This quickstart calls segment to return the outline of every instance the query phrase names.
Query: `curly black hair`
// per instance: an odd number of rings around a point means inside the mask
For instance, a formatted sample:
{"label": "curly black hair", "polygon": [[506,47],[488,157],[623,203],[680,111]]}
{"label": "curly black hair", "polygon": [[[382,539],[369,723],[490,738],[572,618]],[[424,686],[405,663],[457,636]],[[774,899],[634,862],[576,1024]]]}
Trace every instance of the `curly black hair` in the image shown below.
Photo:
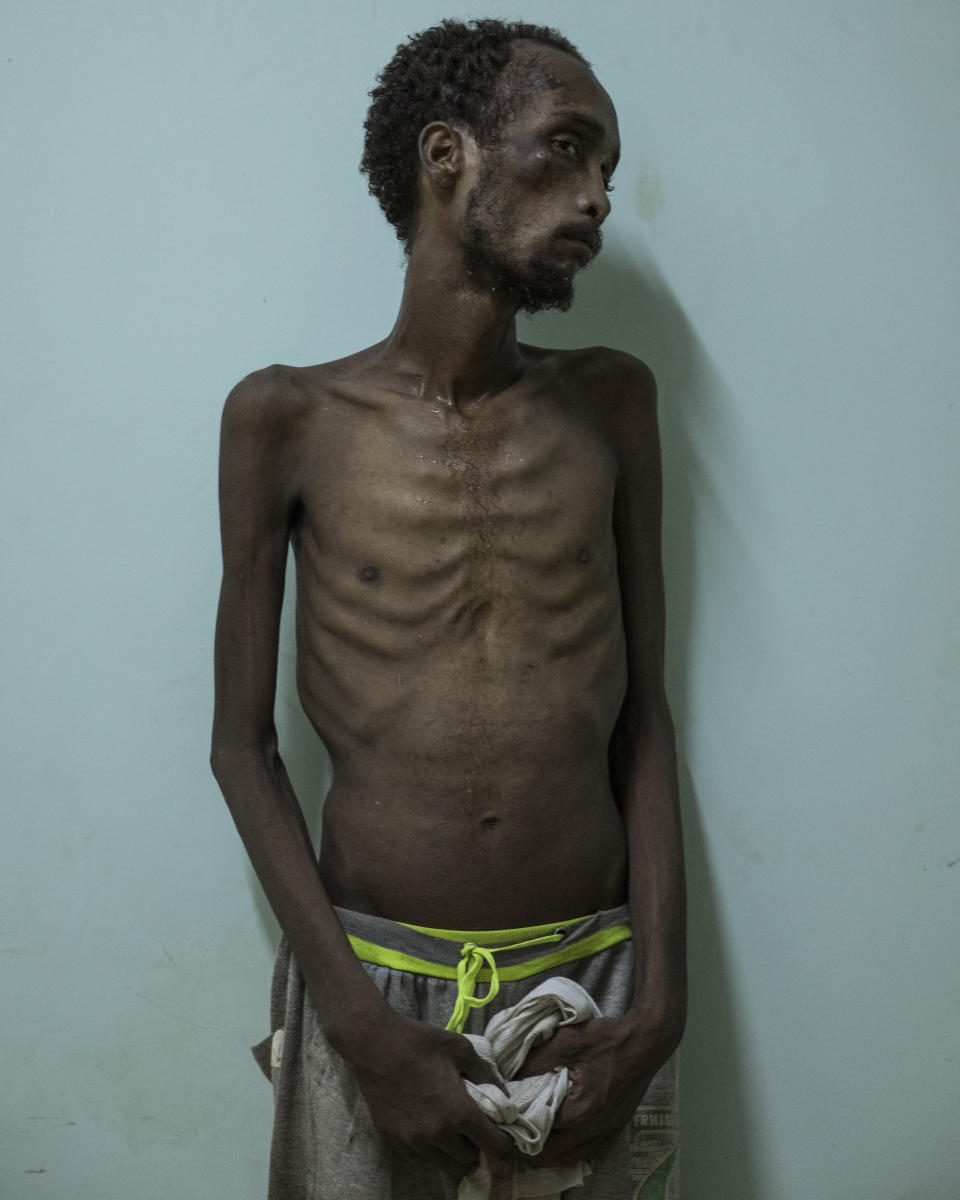
{"label": "curly black hair", "polygon": [[577,49],[554,28],[485,18],[463,22],[449,19],[407,39],[379,75],[365,123],[365,142],[360,168],[368,177],[368,185],[408,252],[415,236],[418,204],[418,166],[417,143],[421,129],[432,120],[460,120],[482,144],[491,144],[529,90],[535,85],[535,80],[500,80],[516,40],[526,40],[566,52],[589,66]]}

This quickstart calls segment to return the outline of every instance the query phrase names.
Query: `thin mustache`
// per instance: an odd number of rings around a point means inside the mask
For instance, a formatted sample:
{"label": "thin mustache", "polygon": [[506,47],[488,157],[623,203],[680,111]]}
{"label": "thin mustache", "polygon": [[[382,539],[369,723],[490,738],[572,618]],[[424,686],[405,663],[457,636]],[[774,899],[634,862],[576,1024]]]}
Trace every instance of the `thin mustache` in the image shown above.
{"label": "thin mustache", "polygon": [[557,236],[582,241],[588,245],[594,257],[598,254],[602,246],[603,238],[601,230],[594,223],[571,223],[560,228],[557,232]]}

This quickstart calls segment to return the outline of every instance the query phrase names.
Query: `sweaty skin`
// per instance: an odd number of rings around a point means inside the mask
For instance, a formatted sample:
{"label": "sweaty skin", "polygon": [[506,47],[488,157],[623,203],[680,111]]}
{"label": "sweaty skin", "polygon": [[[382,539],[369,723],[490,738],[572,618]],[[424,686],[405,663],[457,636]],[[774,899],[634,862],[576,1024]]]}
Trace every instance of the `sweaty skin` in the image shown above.
{"label": "sweaty skin", "polygon": [[304,397],[294,417],[300,496],[291,527],[298,574],[298,683],[305,711],[332,755],[334,781],[325,808],[320,870],[328,893],[340,905],[418,924],[459,928],[497,928],[586,914],[626,899],[626,853],[622,819],[611,793],[606,759],[610,737],[623,700],[626,672],[612,517],[616,469],[614,452],[591,409],[591,389],[564,379],[560,358],[524,347],[524,375],[505,391],[474,406],[399,396],[376,379],[376,351],[290,380]]}
{"label": "sweaty skin", "polygon": [[[462,1175],[485,1149],[496,1158],[510,1142],[468,1099],[460,1077],[491,1078],[466,1039],[398,1016],[386,1005],[355,958],[330,904],[421,925],[472,929],[513,927],[577,917],[629,900],[637,968],[634,1002],[627,1014],[559,1035],[528,1060],[531,1072],[572,1063],[575,1083],[540,1162],[589,1158],[635,1109],[650,1079],[679,1042],[685,1011],[683,879],[672,728],[662,685],[663,600],[659,542],[660,470],[654,382],[643,363],[611,350],[549,351],[516,343],[515,310],[486,260],[569,276],[592,257],[610,203],[604,192],[619,150],[614,106],[586,67],[559,51],[542,51],[553,86],[534,93],[493,150],[483,151],[466,132],[437,121],[421,133],[421,209],[398,321],[387,340],[348,358],[312,368],[271,367],[234,388],[224,412],[220,462],[224,573],[217,630],[217,698],[212,763],[246,848],[290,943],[327,1036],[354,1070],[378,1128],[390,1142]],[[330,753],[334,778],[325,805],[319,864],[278,751],[273,715],[279,619],[288,543],[296,556],[298,685],[304,710]]]}

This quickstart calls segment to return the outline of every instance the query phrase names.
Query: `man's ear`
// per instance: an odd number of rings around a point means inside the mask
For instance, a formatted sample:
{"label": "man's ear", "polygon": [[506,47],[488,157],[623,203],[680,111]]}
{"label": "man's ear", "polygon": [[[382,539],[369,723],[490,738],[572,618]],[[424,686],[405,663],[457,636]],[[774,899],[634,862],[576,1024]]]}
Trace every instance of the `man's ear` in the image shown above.
{"label": "man's ear", "polygon": [[421,164],[431,183],[440,188],[448,189],[454,186],[465,165],[465,152],[464,133],[445,122],[436,121],[428,124],[421,130],[418,141],[418,147]]}

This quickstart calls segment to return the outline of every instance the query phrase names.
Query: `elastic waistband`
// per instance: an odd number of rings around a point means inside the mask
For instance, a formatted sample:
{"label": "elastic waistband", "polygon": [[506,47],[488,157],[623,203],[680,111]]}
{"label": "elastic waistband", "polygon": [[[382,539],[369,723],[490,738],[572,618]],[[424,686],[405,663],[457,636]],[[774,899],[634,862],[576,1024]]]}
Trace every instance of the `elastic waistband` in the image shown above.
{"label": "elastic waistband", "polygon": [[580,917],[556,922],[552,922],[541,925],[520,927],[497,930],[460,930],[438,929],[399,922],[403,927],[439,939],[457,942],[471,941],[478,945],[493,946],[539,938],[565,932],[590,918]]}
{"label": "elastic waistband", "polygon": [[[362,961],[400,971],[458,981],[457,1006],[447,1027],[460,1031],[465,1024],[470,1009],[488,1004],[497,994],[501,981],[514,981],[550,970],[607,949],[631,937],[626,904],[586,917],[534,926],[482,931],[445,930],[405,924],[337,908],[336,912],[355,952]],[[476,983],[489,983],[489,990],[481,999],[475,995]]]}

